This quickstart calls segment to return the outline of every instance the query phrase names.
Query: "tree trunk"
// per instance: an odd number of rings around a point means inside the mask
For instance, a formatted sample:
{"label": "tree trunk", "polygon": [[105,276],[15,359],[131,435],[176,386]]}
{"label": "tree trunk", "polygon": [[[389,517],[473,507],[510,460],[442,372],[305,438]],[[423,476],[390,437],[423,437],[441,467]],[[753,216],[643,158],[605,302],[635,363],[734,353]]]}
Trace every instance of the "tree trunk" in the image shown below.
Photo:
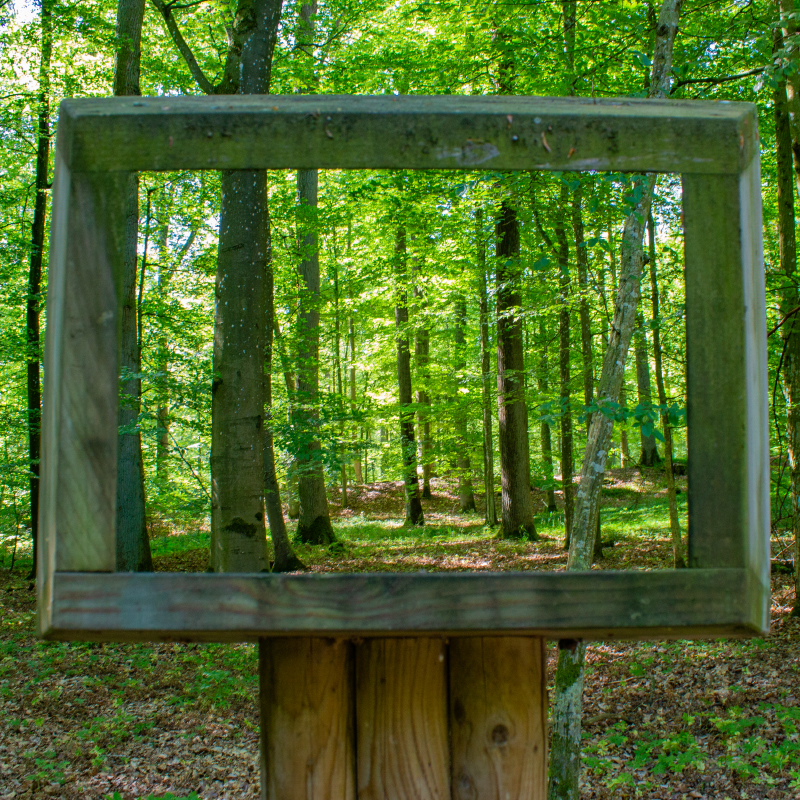
{"label": "tree trunk", "polygon": [[520,284],[521,278],[519,225],[516,211],[508,201],[503,201],[499,210],[496,226],[497,248],[496,274],[499,444],[501,468],[502,513],[501,535],[506,538],[527,537],[537,539],[530,487],[531,483],[527,408],[525,396]]}
{"label": "tree trunk", "polygon": [[[457,452],[459,506],[461,513],[475,511],[475,501],[472,483],[469,450],[467,418],[467,409],[460,395],[457,390],[456,395],[456,442]],[[456,355],[455,374],[458,389],[465,379],[466,365],[466,345],[467,311],[466,298],[460,294],[455,301],[455,331],[454,335]]]}
{"label": "tree trunk", "polygon": [[[351,314],[348,319],[348,328],[350,359],[350,398],[351,412],[355,414],[356,408],[356,377],[355,354],[355,333],[354,320]],[[356,455],[353,462],[354,472],[354,477],[356,484],[361,485],[365,482],[362,473],[362,462],[359,449],[359,427],[357,423],[353,424],[353,440]]]}
{"label": "tree trunk", "polygon": [[569,250],[564,218],[569,199],[569,190],[566,184],[562,182],[560,202],[556,223],[555,232],[558,248],[560,302],[559,319],[559,385],[561,409],[560,425],[561,429],[561,458],[562,490],[565,514],[565,548],[569,548],[573,516],[574,490],[572,479],[574,470],[573,459],[573,443],[570,384],[570,315],[569,300],[570,288],[569,263]]}
{"label": "tree trunk", "polygon": [[299,430],[303,431],[308,441],[297,455],[300,510],[297,535],[301,541],[312,544],[328,544],[335,541],[328,508],[321,455],[321,444],[313,432],[318,422],[319,364],[319,315],[320,291],[319,258],[316,225],[318,170],[298,170],[297,179],[299,206],[299,238],[301,250],[300,274],[303,286],[300,297],[295,419]]}
{"label": "tree trunk", "polygon": [[[650,407],[652,403],[652,396],[647,338],[645,328],[643,310],[640,306],[636,321],[635,336],[635,353],[638,399],[639,404],[644,407]],[[654,467],[662,461],[657,449],[655,434],[645,435],[640,428],[641,452],[639,462],[639,466]]]}
{"label": "tree trunk", "polygon": [[[137,376],[141,370],[141,360],[137,306],[137,270],[139,182],[138,174],[131,173],[128,180],[120,346],[121,395],[118,425],[126,431],[119,435],[117,464],[116,565],[117,571],[152,571],[152,562],[146,522],[143,461],[138,420],[140,410],[141,382]],[[119,0],[116,25],[117,47],[115,57],[114,96],[139,95],[141,31],[145,4],[144,0]]]}
{"label": "tree trunk", "polygon": [[[552,450],[552,434],[549,421],[543,415],[540,424],[541,445],[547,483],[547,513],[554,513],[557,509],[554,482],[554,472]],[[547,334],[544,319],[540,317],[539,324],[539,350],[540,354],[539,369],[537,380],[538,389],[544,397],[549,393],[549,371]]]}
{"label": "tree trunk", "polygon": [[[794,164],[795,182],[800,196],[800,73],[787,70],[785,93],[775,89],[775,120],[778,168],[778,220],[781,249],[781,266],[787,279],[780,303],[781,319],[800,304],[800,298],[796,286],[796,274],[797,260],[795,235],[794,196],[786,181],[787,145],[791,148]],[[800,616],[800,321],[795,313],[781,328],[784,351],[783,386],[786,397],[786,421],[789,449],[789,463],[791,468],[792,526],[794,537],[794,570],[795,598],[792,616]],[[796,68],[799,64],[797,22],[794,17],[794,0],[779,0],[785,41],[774,43],[786,48],[786,55]]]}
{"label": "tree trunk", "polygon": [[[656,176],[648,175],[637,179],[640,189],[640,200],[626,220],[623,233],[619,286],[613,322],[597,392],[599,403],[617,402],[624,373],[624,367],[636,320],[643,260],[642,242],[645,222],[649,215]],[[582,703],[584,651],[579,642],[573,644],[560,643],[559,660],[556,672],[553,730],[569,732],[565,737],[554,735],[550,762],[548,800],[577,800],[580,772],[580,723]],[[587,570],[591,567],[598,502],[605,470],[613,423],[605,414],[599,413],[593,415],[577,493],[567,569]],[[683,0],[664,0],[659,15],[649,96],[655,98],[668,97],[673,45]]]}
{"label": "tree trunk", "polygon": [[[341,489],[341,508],[348,508],[347,481],[347,474],[345,434],[344,410],[347,403],[344,388],[342,370],[340,307],[340,290],[338,266],[338,253],[336,245],[336,231],[334,227],[333,232],[333,255],[334,303],[334,379],[336,383],[336,393],[340,399],[342,419],[340,423],[340,467]],[[345,339],[345,351],[344,358],[347,359],[347,339]]]}
{"label": "tree trunk", "polygon": [[[267,283],[266,268],[269,245],[266,181],[266,171],[241,170],[221,173],[222,197],[215,302],[214,380],[212,386],[212,565],[215,571],[261,571],[268,568],[266,549],[264,463],[264,424],[265,394],[264,369],[266,353]],[[239,8],[226,70],[242,83],[231,82],[231,88],[242,94],[265,94],[269,88],[272,54],[280,11],[280,0]],[[231,66],[239,59],[240,69]]]}
{"label": "tree trunk", "polygon": [[[298,320],[298,349],[296,407],[296,420],[299,429],[305,433],[308,442],[297,455],[300,514],[296,535],[301,541],[312,544],[328,544],[336,540],[328,508],[320,443],[314,432],[318,422],[319,366],[319,323],[320,289],[318,236],[318,170],[298,170],[297,177],[298,200],[298,239],[301,255],[299,268],[303,289],[300,293]],[[311,91],[317,86],[314,72],[314,18],[317,11],[316,0],[301,6],[297,35],[298,49],[309,58],[299,64],[304,74],[305,91]]]}
{"label": "tree trunk", "polygon": [[494,483],[494,455],[492,413],[491,380],[492,371],[490,345],[490,325],[489,320],[486,263],[486,243],[483,228],[483,210],[479,207],[476,211],[476,228],[477,264],[479,275],[479,312],[480,334],[482,390],[483,455],[484,469],[485,517],[486,524],[493,527],[497,524]]}
{"label": "tree trunk", "polygon": [[405,520],[407,524],[424,526],[424,519],[418,483],[414,426],[414,415],[410,407],[412,403],[411,366],[408,327],[408,309],[406,253],[406,235],[404,227],[399,227],[396,234],[395,259],[396,304],[395,308],[398,385],[400,412],[400,440],[402,455],[405,496]]}
{"label": "tree trunk", "polygon": [[[659,403],[662,408],[661,415],[664,438],[665,465],[670,523],[671,538],[673,547],[673,561],[675,569],[686,567],[686,549],[683,543],[677,506],[676,490],[673,469],[673,449],[671,428],[669,414],[665,411],[667,399],[663,371],[663,365],[660,335],[660,316],[657,277],[654,219],[651,212],[648,219],[649,268],[651,294],[653,345],[656,380]],[[791,173],[789,177],[791,189]]]}
{"label": "tree trunk", "polygon": [[[573,229],[575,241],[578,284],[580,297],[579,314],[581,337],[582,366],[585,407],[593,403],[593,368],[592,341],[588,295],[588,257],[586,246],[582,213],[582,186],[580,182],[573,193],[572,214]],[[595,536],[595,558],[602,558],[602,543],[600,521],[600,516],[598,512]],[[587,413],[586,417],[587,433],[591,422],[591,415]]]}
{"label": "tree trunk", "polygon": [[[792,184],[792,152],[798,143],[793,137],[792,122],[789,111],[791,107],[787,97],[787,84],[779,84],[774,90],[774,106],[776,137],[778,209],[778,226],[781,267],[786,277],[781,293],[779,310],[782,320],[787,320],[780,328],[783,346],[783,364],[782,379],[787,408],[787,437],[791,476],[792,515],[795,550],[794,556],[795,600],[792,616],[800,616],[800,321],[797,313],[792,313],[800,304],[800,295],[796,283],[797,256],[796,247],[794,196]],[[776,27],[773,32],[773,47],[776,51],[784,48],[783,33]],[[796,88],[790,81],[792,99],[797,100]],[[798,190],[800,193],[800,172],[798,176]],[[800,165],[796,159],[795,170]],[[791,30],[792,37],[796,36],[795,31]],[[794,20],[787,21],[794,26]]]}
{"label": "tree trunk", "polygon": [[36,192],[32,232],[26,308],[27,380],[27,413],[31,529],[33,552],[33,563],[30,578],[35,578],[37,568],[41,427],[40,309],[41,301],[41,283],[47,208],[48,174],[50,145],[49,78],[52,49],[52,0],[41,0],[41,28],[36,175]]}
{"label": "tree trunk", "polygon": [[[168,381],[169,359],[168,338],[165,326],[161,326],[157,339],[156,362],[157,427],[158,431],[156,461],[158,478],[163,481],[167,478],[168,470],[169,438],[169,394]],[[156,203],[156,212],[159,223],[157,242],[159,257],[156,283],[159,300],[165,301],[171,275],[167,266],[171,203],[165,203],[162,192],[161,207]]]}
{"label": "tree trunk", "polygon": [[430,350],[430,333],[424,313],[425,302],[424,293],[420,284],[421,274],[420,261],[415,259],[413,268],[414,278],[414,296],[422,313],[423,322],[415,328],[415,360],[418,380],[422,385],[416,390],[417,416],[417,427],[419,438],[419,450],[423,476],[422,499],[430,499],[432,495],[430,485],[432,469],[431,458],[431,450],[430,395],[428,390]]}

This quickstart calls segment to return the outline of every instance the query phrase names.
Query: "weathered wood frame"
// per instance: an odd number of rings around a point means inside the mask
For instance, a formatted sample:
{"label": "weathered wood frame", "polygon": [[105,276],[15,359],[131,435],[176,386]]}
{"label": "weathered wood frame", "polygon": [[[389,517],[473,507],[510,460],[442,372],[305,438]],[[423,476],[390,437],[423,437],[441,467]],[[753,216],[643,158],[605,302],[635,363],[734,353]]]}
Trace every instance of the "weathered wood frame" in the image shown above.
{"label": "weathered wood frame", "polygon": [[[631,100],[592,100],[522,97],[266,97],[72,99],[61,104],[56,155],[47,314],[38,597],[39,634],[50,639],[135,640],[251,640],[271,636],[530,635],[591,638],[700,637],[764,633],[769,625],[769,493],[765,308],[762,250],[759,148],[755,107],[749,104]],[[301,168],[651,171],[682,173],[685,221],[689,444],[689,570],[648,572],[265,575],[195,574],[114,574],[119,300],[126,172],[136,170]]]}

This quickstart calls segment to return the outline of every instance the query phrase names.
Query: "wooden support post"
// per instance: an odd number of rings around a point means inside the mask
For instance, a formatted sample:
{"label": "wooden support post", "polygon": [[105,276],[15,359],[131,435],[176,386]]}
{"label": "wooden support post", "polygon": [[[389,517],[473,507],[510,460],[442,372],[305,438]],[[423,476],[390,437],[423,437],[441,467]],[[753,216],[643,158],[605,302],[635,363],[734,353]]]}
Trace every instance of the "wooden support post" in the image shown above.
{"label": "wooden support post", "polygon": [[46,629],[52,610],[52,582],[54,571],[112,572],[115,568],[115,501],[116,497],[118,333],[126,206],[127,173],[71,173],[61,154],[57,160],[53,196],[54,211],[50,255],[42,432],[42,487],[38,575],[40,630]]}
{"label": "wooden support post", "polygon": [[452,764],[452,800],[545,800],[547,768],[547,702],[544,639],[531,637],[458,637],[450,641],[450,709]]}
{"label": "wooden support post", "polygon": [[[767,592],[769,587],[769,498],[766,351],[766,333],[764,323],[764,283],[760,225],[761,213],[759,159],[754,159],[741,175],[682,175],[685,230],[688,430],[689,464],[689,562],[692,567],[747,568]],[[753,609],[767,626],[766,604],[756,599]]]}
{"label": "wooden support post", "polygon": [[344,640],[303,637],[260,639],[259,648],[261,743],[261,800],[355,800],[355,773],[353,740],[352,645]]}
{"label": "wooden support post", "polygon": [[445,641],[439,638],[368,639],[357,646],[356,665],[356,724],[358,800],[450,800],[447,707],[447,670]]}

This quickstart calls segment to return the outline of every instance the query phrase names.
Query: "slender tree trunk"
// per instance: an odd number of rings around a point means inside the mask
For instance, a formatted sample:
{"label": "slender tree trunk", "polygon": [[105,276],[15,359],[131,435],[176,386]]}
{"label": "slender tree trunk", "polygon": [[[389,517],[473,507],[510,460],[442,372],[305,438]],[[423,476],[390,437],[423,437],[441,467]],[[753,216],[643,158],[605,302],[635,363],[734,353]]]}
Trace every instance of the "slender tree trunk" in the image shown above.
{"label": "slender tree trunk", "polygon": [[661,418],[665,441],[664,450],[671,537],[673,548],[673,560],[675,568],[682,568],[686,566],[686,551],[682,538],[678,513],[676,491],[673,467],[672,429],[670,423],[669,414],[665,411],[667,400],[664,378],[660,330],[660,314],[657,275],[654,220],[651,212],[648,219],[649,266],[651,297],[653,341],[656,380],[659,404],[662,408]]}
{"label": "slender tree trunk", "polygon": [[[341,410],[343,414],[346,403],[343,381],[342,370],[340,309],[340,291],[338,265],[338,254],[336,246],[336,232],[334,227],[333,234],[333,268],[334,290],[334,379],[337,385],[335,390],[341,402]],[[340,451],[341,505],[343,509],[348,507],[346,450],[344,441],[345,427],[344,418],[340,423]],[[345,339],[345,360],[347,357],[347,339]]]}
{"label": "slender tree trunk", "polygon": [[398,388],[400,411],[400,441],[402,456],[405,493],[405,519],[407,524],[423,526],[424,520],[418,482],[414,428],[414,413],[409,409],[412,403],[411,363],[408,328],[409,317],[408,313],[406,233],[404,227],[399,227],[396,234],[395,261],[396,304],[395,309],[397,356]]}
{"label": "slender tree trunk", "polygon": [[[355,413],[357,407],[356,400],[355,333],[355,328],[353,316],[351,314],[348,318],[348,328],[350,359],[350,398],[351,412]],[[355,447],[355,456],[353,464],[354,468],[354,477],[356,484],[361,485],[365,482],[362,473],[362,462],[358,446],[359,440],[359,427],[357,423],[353,424],[353,440]]]}
{"label": "slender tree trunk", "polygon": [[[469,450],[467,416],[467,409],[463,402],[459,393],[456,392],[456,424],[459,506],[462,513],[475,511],[475,501],[472,483]],[[467,311],[466,299],[463,295],[459,295],[455,303],[455,345],[456,355],[455,374],[458,387],[465,380],[466,366],[466,345]]]}
{"label": "slender tree trunk", "polygon": [[[800,617],[800,321],[795,313],[790,323],[784,324],[781,330],[784,349],[783,383],[787,401],[787,429],[791,479],[792,510],[793,514],[795,602],[791,615]],[[788,116],[789,141],[792,152],[796,187],[800,197],[800,74],[797,69],[800,64],[800,50],[794,0],[779,0],[783,29],[781,47],[785,47],[786,57],[795,69],[786,71],[786,101],[782,115]],[[794,308],[799,304],[796,289],[796,256],[784,258],[783,236],[781,236],[781,256],[782,268],[789,278],[780,305],[782,317],[787,313],[786,308],[790,305]],[[780,189],[782,162],[785,158],[785,132],[778,130],[779,197],[779,226],[782,212],[788,216],[789,211],[781,209],[781,197],[787,209],[790,196],[786,188]],[[789,232],[787,220],[786,246],[794,253],[794,228]],[[785,123],[778,121],[778,103],[776,98],[776,130],[785,127]]]}
{"label": "slender tree trunk", "polygon": [[[644,260],[642,246],[645,222],[649,215],[656,176],[648,175],[637,178],[641,190],[639,202],[626,220],[623,233],[619,287],[613,322],[597,391],[598,403],[616,402],[619,396],[627,354],[633,334],[640,293],[641,272]],[[573,647],[560,646],[556,673],[552,747],[550,758],[548,800],[577,800],[579,795],[581,720],[584,666],[584,651],[580,642],[575,642]],[[589,570],[593,556],[596,519],[613,424],[603,413],[593,415],[577,493],[567,569]],[[655,98],[668,97],[673,47],[683,0],[664,0],[659,15],[649,96]]]}
{"label": "slender tree trunk", "polygon": [[[264,318],[265,336],[264,400],[265,414],[263,460],[265,506],[274,552],[273,572],[286,572],[305,569],[304,565],[294,552],[289,539],[282,508],[274,454],[274,440],[272,426],[272,373],[274,334],[276,326],[274,303],[274,279],[270,221],[267,208],[265,204],[267,235],[267,254],[265,276],[265,314]],[[276,12],[280,14],[280,6]]]}
{"label": "slender tree trunk", "polygon": [[[792,612],[793,616],[800,616],[800,322],[796,313],[786,318],[800,303],[800,293],[797,288],[797,265],[794,194],[792,183],[792,161],[793,135],[786,84],[778,84],[773,91],[776,137],[778,207],[778,226],[781,267],[786,277],[781,294],[779,307],[781,319],[787,319],[781,328],[783,351],[782,379],[787,408],[787,428],[788,450],[791,473],[792,516],[795,548],[794,558],[795,574],[795,604]],[[784,47],[783,34],[778,27],[773,32],[773,47],[776,52]],[[790,81],[792,100],[796,99],[796,89]]]}
{"label": "slender tree trunk", "polygon": [[[166,326],[162,325],[157,338],[156,364],[157,424],[158,431],[156,461],[158,478],[162,481],[166,479],[168,472],[169,438],[169,390],[168,386],[169,352]],[[171,203],[165,202],[162,195],[162,207],[155,206],[159,222],[157,241],[159,256],[156,284],[159,299],[165,302],[171,275],[168,265],[168,249]]]}
{"label": "slender tree trunk", "polygon": [[[650,406],[652,402],[652,395],[647,335],[645,329],[643,310],[641,306],[637,315],[635,334],[635,353],[638,399],[639,404],[646,407]],[[641,449],[639,465],[650,467],[655,466],[662,461],[657,449],[655,434],[645,435],[640,429]]]}
{"label": "slender tree trunk", "polygon": [[485,520],[487,525],[496,526],[498,521],[495,501],[494,478],[494,457],[491,382],[492,370],[490,344],[490,324],[489,320],[486,263],[486,242],[483,230],[483,210],[479,207],[476,211],[476,229],[477,263],[479,275],[479,312],[481,359],[482,391],[483,455],[484,468]]}
{"label": "slender tree trunk", "polygon": [[569,547],[573,517],[574,489],[572,481],[574,469],[573,460],[573,442],[570,381],[570,310],[569,303],[570,287],[569,264],[569,249],[565,224],[565,216],[569,201],[569,190],[566,184],[562,182],[561,189],[560,205],[557,216],[555,232],[558,249],[560,304],[559,317],[559,385],[561,409],[560,425],[561,429],[561,458],[562,490],[565,513],[565,548]]}
{"label": "slender tree trunk", "polygon": [[299,237],[301,246],[300,272],[303,286],[300,296],[298,351],[295,418],[299,429],[305,432],[307,443],[297,455],[300,508],[297,535],[301,541],[312,544],[328,544],[335,540],[328,507],[321,456],[321,445],[314,432],[318,420],[319,366],[319,322],[320,280],[316,222],[318,170],[299,170],[297,180],[302,232]]}
{"label": "slender tree trunk", "polygon": [[52,0],[41,0],[41,28],[36,173],[36,192],[26,304],[27,386],[27,413],[31,530],[33,550],[33,564],[30,577],[35,578],[37,568],[41,426],[40,308],[41,302],[41,283],[46,223],[49,159],[50,145],[49,78],[52,49]]}
{"label": "slender tree trunk", "polygon": [[[319,366],[319,322],[320,288],[317,209],[318,205],[318,170],[298,170],[297,177],[298,200],[298,238],[301,252],[300,271],[303,289],[300,294],[296,406],[298,428],[305,432],[308,442],[297,456],[298,468],[298,490],[300,505],[297,536],[301,541],[312,544],[327,544],[335,541],[327,500],[320,443],[314,432],[318,422]],[[317,9],[315,1],[302,4],[297,34],[299,49],[309,57],[301,66],[305,72],[306,90],[312,90],[317,84],[313,69],[313,51],[314,19]]]}
{"label": "slender tree trunk", "polygon": [[425,298],[421,283],[421,259],[414,259],[412,271],[414,276],[414,295],[423,320],[415,329],[415,361],[418,381],[421,385],[416,389],[417,417],[417,428],[419,439],[419,452],[423,478],[422,499],[430,499],[432,495],[430,484],[432,471],[431,454],[432,449],[430,411],[431,402],[428,387],[429,380],[430,340],[430,333],[425,315]]}
{"label": "slender tree trunk", "polygon": [[[264,369],[266,357],[267,279],[266,270],[269,238],[265,171],[222,172],[222,194],[215,302],[214,380],[212,386],[212,565],[215,571],[261,571],[268,568],[266,548],[264,462],[265,392]],[[242,94],[265,94],[269,87],[272,56],[281,1],[251,4],[240,2],[226,69],[236,79],[224,87]]]}
{"label": "slender tree trunk", "polygon": [[[581,337],[582,368],[585,407],[593,403],[593,367],[592,340],[588,294],[588,256],[586,246],[582,213],[582,186],[580,182],[573,193],[572,214],[573,229],[575,241],[578,284],[580,297],[579,314]],[[600,516],[598,512],[595,536],[595,559],[602,558],[602,545]],[[591,415],[586,415],[587,433],[591,422]]]}
{"label": "slender tree trunk", "polygon": [[508,538],[527,536],[533,539],[537,538],[530,487],[531,483],[527,408],[525,394],[520,282],[521,278],[519,225],[516,210],[505,200],[500,207],[496,224],[497,249],[496,270],[499,445],[500,445],[502,517],[501,536]]}
{"label": "slender tree trunk", "polygon": [[[552,434],[550,424],[546,418],[542,417],[540,424],[540,430],[542,449],[542,454],[545,467],[545,473],[548,487],[546,491],[548,513],[554,513],[557,509],[554,482],[554,471],[552,449]],[[546,397],[549,392],[549,368],[547,332],[544,319],[540,317],[539,324],[539,373],[537,379],[537,383],[540,394]]]}
{"label": "slender tree trunk", "polygon": [[[139,182],[138,174],[130,173],[128,180],[120,351],[121,393],[119,424],[126,431],[119,436],[117,470],[116,547],[116,567],[118,571],[151,571],[152,563],[146,521],[143,461],[138,421],[141,397],[141,380],[137,376],[141,370],[141,360],[137,306],[137,270]],[[145,0],[119,0],[116,25],[117,49],[115,56],[114,95],[118,96],[139,95],[141,32]]]}

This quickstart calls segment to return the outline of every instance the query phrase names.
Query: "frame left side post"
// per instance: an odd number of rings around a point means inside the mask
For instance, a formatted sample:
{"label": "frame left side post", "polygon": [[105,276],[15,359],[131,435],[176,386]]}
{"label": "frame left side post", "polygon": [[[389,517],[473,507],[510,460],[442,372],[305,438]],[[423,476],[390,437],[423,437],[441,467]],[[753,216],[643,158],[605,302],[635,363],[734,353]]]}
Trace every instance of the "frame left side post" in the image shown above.
{"label": "frame left side post", "polygon": [[53,573],[60,571],[109,572],[115,570],[115,520],[118,422],[118,358],[120,290],[123,259],[127,173],[72,173],[64,157],[64,147],[56,154],[48,283],[42,433],[42,501],[40,505],[40,538],[38,572],[39,633],[46,633],[50,626]]}

